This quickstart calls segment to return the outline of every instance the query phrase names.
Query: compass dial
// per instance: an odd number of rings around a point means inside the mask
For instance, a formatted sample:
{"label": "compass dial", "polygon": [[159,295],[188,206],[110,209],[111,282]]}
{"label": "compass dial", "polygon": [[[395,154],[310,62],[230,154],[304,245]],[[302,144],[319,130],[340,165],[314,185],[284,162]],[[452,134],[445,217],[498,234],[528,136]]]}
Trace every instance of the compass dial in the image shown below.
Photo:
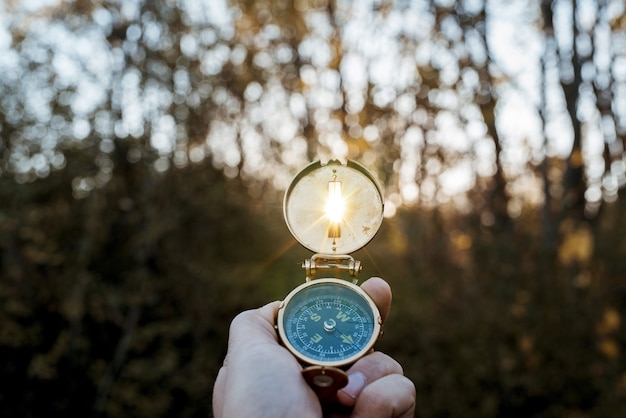
{"label": "compass dial", "polygon": [[335,279],[318,279],[302,285],[295,289],[287,296],[279,313],[278,328],[282,340],[299,359],[309,364],[332,366],[340,366],[352,363],[370,350],[380,333],[380,315],[374,303],[361,288],[346,281]]}

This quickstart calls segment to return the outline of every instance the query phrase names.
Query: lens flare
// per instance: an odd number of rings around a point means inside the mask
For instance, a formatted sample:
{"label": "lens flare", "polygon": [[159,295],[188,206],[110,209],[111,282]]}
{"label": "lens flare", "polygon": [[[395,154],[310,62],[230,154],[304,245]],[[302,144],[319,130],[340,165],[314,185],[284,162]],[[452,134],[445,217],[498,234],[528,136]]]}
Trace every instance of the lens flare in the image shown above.
{"label": "lens flare", "polygon": [[331,181],[327,184],[329,185],[328,192],[328,198],[326,202],[325,211],[326,216],[330,222],[335,223],[340,223],[343,219],[345,208],[345,203],[342,195],[341,182],[337,181]]}

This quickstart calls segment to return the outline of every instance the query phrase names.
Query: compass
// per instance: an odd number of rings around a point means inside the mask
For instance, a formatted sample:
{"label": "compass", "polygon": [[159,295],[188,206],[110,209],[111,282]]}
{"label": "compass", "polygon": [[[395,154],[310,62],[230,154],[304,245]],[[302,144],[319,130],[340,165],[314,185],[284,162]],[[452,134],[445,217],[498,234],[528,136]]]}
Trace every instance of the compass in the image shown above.
{"label": "compass", "polygon": [[374,236],[382,223],[383,203],[381,188],[369,171],[356,162],[348,161],[344,164],[336,160],[325,163],[317,162],[309,165],[295,177],[285,194],[284,213],[287,225],[298,242],[316,254],[303,262],[306,280],[288,294],[279,307],[276,327],[282,343],[303,365],[303,376],[322,400],[331,396],[348,383],[344,369],[372,350],[381,333],[382,319],[374,301],[357,285],[361,264],[349,254],[365,246]]}

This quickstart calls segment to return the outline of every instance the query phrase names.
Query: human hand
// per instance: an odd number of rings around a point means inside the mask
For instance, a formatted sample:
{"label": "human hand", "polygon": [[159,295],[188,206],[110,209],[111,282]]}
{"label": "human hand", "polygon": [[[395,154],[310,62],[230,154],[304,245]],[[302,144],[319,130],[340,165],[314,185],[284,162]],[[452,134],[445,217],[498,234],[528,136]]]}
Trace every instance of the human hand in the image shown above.
{"label": "human hand", "polygon": [[[213,395],[213,410],[215,418],[258,417],[287,417],[310,418],[332,417],[387,418],[404,418],[413,417],[415,405],[415,388],[412,382],[404,376],[400,364],[386,354],[375,351],[361,358],[348,369],[349,384],[337,393],[337,405],[322,404],[301,375],[302,367],[293,355],[279,343],[274,324],[280,302],[272,302],[260,308],[243,312],[234,319],[231,325],[227,356],[217,378]],[[362,288],[367,292],[377,305],[384,322],[389,312],[391,301],[391,289],[385,281],[379,278],[371,278],[362,284]]]}

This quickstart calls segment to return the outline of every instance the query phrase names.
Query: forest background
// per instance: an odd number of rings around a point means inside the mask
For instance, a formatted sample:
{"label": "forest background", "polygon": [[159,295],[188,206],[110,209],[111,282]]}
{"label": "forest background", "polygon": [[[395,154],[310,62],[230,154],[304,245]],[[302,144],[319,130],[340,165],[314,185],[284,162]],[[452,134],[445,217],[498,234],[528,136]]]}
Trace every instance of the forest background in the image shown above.
{"label": "forest background", "polygon": [[366,266],[361,276],[382,275],[394,289],[394,305],[378,348],[397,358],[417,387],[417,417],[612,417],[626,406],[626,339],[622,324],[626,306],[626,197],[626,10],[622,0],[461,0],[264,0],[256,1],[194,0],[8,0],[0,3],[0,416],[7,418],[56,414],[99,417],[210,417],[212,385],[225,353],[229,322],[237,313],[283,297],[305,278],[299,263],[311,255],[292,239],[282,217],[282,194],[294,174],[314,159],[350,158],[374,171],[385,188],[385,221],[375,240],[354,255]]}

